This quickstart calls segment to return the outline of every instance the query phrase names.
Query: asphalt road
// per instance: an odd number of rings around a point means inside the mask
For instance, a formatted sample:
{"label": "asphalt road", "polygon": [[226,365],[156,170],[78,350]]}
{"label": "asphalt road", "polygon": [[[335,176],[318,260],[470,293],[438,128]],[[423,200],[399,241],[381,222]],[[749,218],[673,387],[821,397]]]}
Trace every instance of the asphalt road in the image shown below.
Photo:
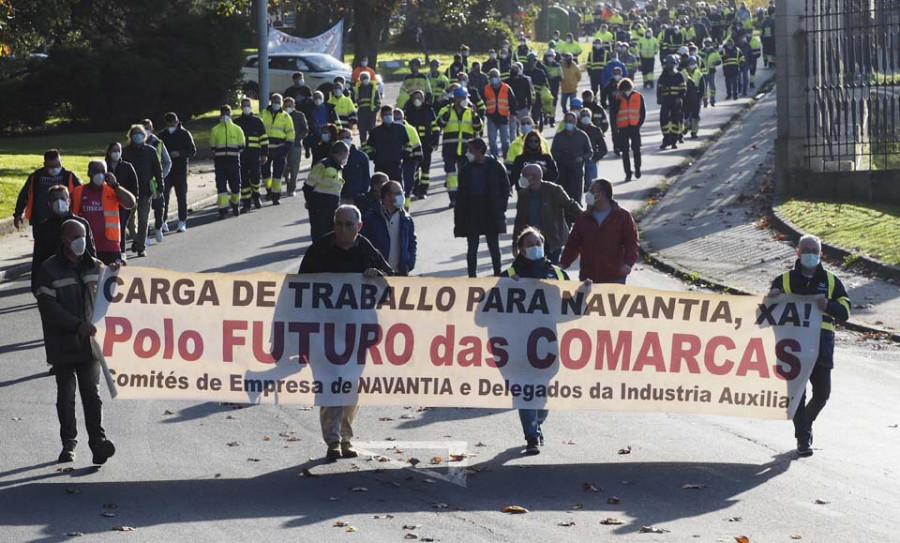
{"label": "asphalt road", "polygon": [[[564,538],[575,541],[611,537],[639,541],[731,541],[744,534],[754,541],[778,541],[883,542],[900,541],[892,522],[900,502],[900,414],[900,369],[897,349],[845,333],[837,351],[833,397],[817,425],[814,457],[796,461],[790,422],[698,416],[600,413],[581,411],[551,413],[545,428],[547,443],[539,457],[521,457],[522,439],[517,414],[503,410],[363,408],[356,424],[360,449],[392,459],[388,463],[363,458],[323,464],[317,411],[293,406],[234,406],[183,402],[111,401],[105,393],[105,427],[120,451],[103,468],[93,469],[84,438],[72,471],[59,471],[54,381],[47,378],[38,316],[26,277],[0,286],[0,406],[0,542],[61,541],[78,531],[89,541],[309,541],[401,541],[413,534],[438,541],[542,541]],[[192,215],[187,234],[172,234],[131,264],[189,271],[295,271],[310,236],[301,198],[288,198],[280,208],[267,208],[239,218],[218,221],[211,208]],[[465,276],[465,241],[452,238],[452,216],[442,189],[412,206],[419,236],[419,275]],[[605,159],[600,172],[616,181],[620,200],[633,209],[669,168],[684,159],[682,152],[655,152],[660,138],[651,106],[643,179],[622,186],[621,162]],[[630,284],[675,290],[688,288],[668,276],[639,266]],[[468,453],[468,471],[429,465],[430,457]],[[705,117],[706,134],[737,110],[728,104]],[[510,516],[499,511],[506,505],[523,505],[530,513]],[[489,259],[483,246],[479,275],[489,275]],[[643,525],[670,530],[660,535],[638,533]],[[508,235],[502,239],[505,265],[510,262]],[[408,458],[420,458],[425,468],[408,468]],[[135,527],[133,534],[112,531],[117,526]],[[431,178],[440,183],[444,174],[436,167]],[[608,517],[618,518],[620,525],[600,524]],[[705,485],[699,489],[682,489],[684,484]]]}

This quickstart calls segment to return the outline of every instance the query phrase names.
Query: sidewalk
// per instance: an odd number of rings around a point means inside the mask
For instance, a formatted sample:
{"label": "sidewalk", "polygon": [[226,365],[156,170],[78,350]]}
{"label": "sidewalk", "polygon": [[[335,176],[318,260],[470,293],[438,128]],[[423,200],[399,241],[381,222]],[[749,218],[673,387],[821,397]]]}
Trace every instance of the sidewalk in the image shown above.
{"label": "sidewalk", "polygon": [[[795,259],[794,246],[782,240],[785,236],[770,230],[766,218],[770,197],[776,122],[776,92],[771,92],[750,109],[680,177],[673,181],[665,195],[640,220],[642,243],[649,262],[661,268],[695,280],[709,283],[738,292],[760,295],[768,291],[772,279],[793,265]],[[887,331],[896,339],[900,339],[900,286],[892,282],[866,276],[840,268],[837,262],[827,262],[847,286],[853,305],[850,327],[865,331]]]}
{"label": "sidewalk", "polygon": [[[21,229],[10,234],[0,237],[0,282],[7,281],[24,274],[30,272],[31,260],[33,249],[33,239],[31,226],[26,226]],[[190,230],[190,215],[199,209],[215,202],[216,192],[212,160],[199,160],[191,163],[189,167],[188,188],[188,205],[189,211],[188,226]],[[169,221],[177,219],[177,206],[174,193],[170,200]],[[151,230],[152,228],[152,212],[151,214]],[[151,246],[147,251],[153,251]]]}

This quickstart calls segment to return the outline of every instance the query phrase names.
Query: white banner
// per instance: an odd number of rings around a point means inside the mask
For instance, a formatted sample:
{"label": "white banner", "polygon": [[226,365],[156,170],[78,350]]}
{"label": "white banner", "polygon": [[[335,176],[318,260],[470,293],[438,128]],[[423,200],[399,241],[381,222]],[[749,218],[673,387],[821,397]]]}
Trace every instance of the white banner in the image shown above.
{"label": "white banner", "polygon": [[533,408],[694,413],[784,419],[795,410],[817,357],[821,313],[809,297],[783,296],[771,299],[686,292],[671,292],[599,283],[588,289],[578,282],[521,280],[506,278],[452,279],[391,277],[368,280],[357,274],[286,275],[274,274],[194,274],[128,266],[102,280],[95,304],[98,350],[105,358],[115,398],[333,405],[418,405],[452,407]]}
{"label": "white banner", "polygon": [[270,26],[268,33],[268,53],[308,53],[312,52],[328,54],[339,60],[342,58],[343,42],[343,33],[344,23],[342,18],[337,24],[323,34],[310,38],[299,38],[280,31]]}

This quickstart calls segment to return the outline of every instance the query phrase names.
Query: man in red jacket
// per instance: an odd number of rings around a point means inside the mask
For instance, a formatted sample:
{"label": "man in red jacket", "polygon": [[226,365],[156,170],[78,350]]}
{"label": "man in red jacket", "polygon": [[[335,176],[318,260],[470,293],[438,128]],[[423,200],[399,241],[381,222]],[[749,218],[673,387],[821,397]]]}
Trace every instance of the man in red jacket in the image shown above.
{"label": "man in red jacket", "polygon": [[579,280],[601,283],[617,283],[624,284],[639,256],[639,239],[636,224],[631,214],[614,201],[612,183],[606,179],[598,179],[593,183],[585,197],[586,210],[578,218],[574,224],[560,261],[561,268],[567,269],[581,255],[581,259]]}

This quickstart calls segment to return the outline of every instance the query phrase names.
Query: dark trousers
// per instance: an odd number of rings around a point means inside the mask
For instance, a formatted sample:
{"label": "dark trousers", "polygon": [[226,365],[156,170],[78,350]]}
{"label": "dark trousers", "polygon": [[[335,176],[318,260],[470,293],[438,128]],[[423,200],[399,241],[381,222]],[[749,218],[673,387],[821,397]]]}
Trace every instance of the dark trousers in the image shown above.
{"label": "dark trousers", "polygon": [[580,201],[582,194],[581,190],[584,183],[584,171],[583,164],[576,164],[572,161],[569,165],[560,160],[557,164],[559,173],[557,183],[565,190],[569,197],[577,201]]}
{"label": "dark trousers", "polygon": [[241,176],[241,190],[240,188],[241,200],[248,204],[254,195],[259,195],[260,191],[261,168],[260,161],[260,152],[258,148],[245,149],[241,154],[240,164]]}
{"label": "dark trousers", "polygon": [[795,429],[795,438],[799,440],[811,440],[812,431],[812,425],[830,397],[831,389],[831,369],[816,364],[810,376],[809,382],[812,386],[812,397],[806,404],[806,392],[801,396],[800,403],[794,416],[793,421]]}
{"label": "dark trousers", "polygon": [[63,444],[76,442],[77,433],[75,409],[75,399],[76,385],[80,393],[85,417],[85,423],[89,438],[89,443],[92,447],[96,444],[106,439],[105,431],[102,426],[102,402],[99,395],[100,364],[96,361],[91,361],[80,364],[54,365],[57,388],[57,410],[60,426],[60,437]]}
{"label": "dark trousers", "polygon": [[622,158],[624,170],[627,175],[632,175],[632,170],[629,150],[629,146],[634,156],[634,167],[637,171],[641,169],[641,142],[640,127],[634,126],[627,126],[629,127],[620,128],[618,133],[619,139],[619,146],[622,152]]}
{"label": "dark trousers", "polygon": [[133,209],[125,209],[121,207],[119,209],[120,227],[121,231],[120,236],[120,242],[121,252],[126,252],[126,236],[127,226],[129,222],[134,211]]}
{"label": "dark trousers", "polygon": [[311,236],[313,243],[323,237],[334,229],[334,214],[340,204],[340,198],[317,193],[313,193],[308,200],[308,206]]}
{"label": "dark trousers", "polygon": [[602,85],[601,78],[602,70],[593,70],[589,72],[590,84],[591,89],[595,97],[599,96],[599,90],[602,89]]}
{"label": "dark trousers", "polygon": [[161,229],[162,225],[165,220],[165,199],[162,194],[160,197],[151,200],[151,205],[154,215],[154,229]]}
{"label": "dark trousers", "polygon": [[736,98],[738,97],[740,82],[740,71],[731,75],[725,73],[726,90],[727,98]]}
{"label": "dark trousers", "polygon": [[376,163],[374,166],[374,172],[381,172],[387,175],[389,180],[400,182],[402,185],[403,181],[402,166],[400,161],[395,163]]}
{"label": "dark trousers", "polygon": [[172,190],[174,189],[176,197],[178,212],[178,220],[182,222],[186,221],[187,217],[187,176],[186,171],[182,172],[175,172],[174,169],[165,180],[164,206],[163,221],[167,220],[169,210],[170,198]]}
{"label": "dark trousers", "polygon": [[408,199],[416,186],[417,179],[416,174],[419,165],[419,161],[415,159],[405,159],[402,164],[402,183],[404,191],[404,194]]}
{"label": "dark trousers", "polygon": [[97,259],[104,263],[107,266],[117,261],[121,261],[121,252],[115,251],[97,251]]}
{"label": "dark trousers", "polygon": [[[215,180],[216,188],[219,195],[228,194],[235,196],[239,195],[241,191],[241,166],[239,160],[235,157],[217,158],[214,162]],[[227,202],[225,206],[220,202],[218,207],[227,207]]]}
{"label": "dark trousers", "polygon": [[[468,247],[467,254],[467,266],[468,276],[472,278],[476,277],[477,261],[477,256],[479,245],[480,235],[475,234],[471,234],[467,236]],[[499,234],[484,234],[491,258],[494,276],[499,276],[501,272],[501,257],[499,245]]]}

